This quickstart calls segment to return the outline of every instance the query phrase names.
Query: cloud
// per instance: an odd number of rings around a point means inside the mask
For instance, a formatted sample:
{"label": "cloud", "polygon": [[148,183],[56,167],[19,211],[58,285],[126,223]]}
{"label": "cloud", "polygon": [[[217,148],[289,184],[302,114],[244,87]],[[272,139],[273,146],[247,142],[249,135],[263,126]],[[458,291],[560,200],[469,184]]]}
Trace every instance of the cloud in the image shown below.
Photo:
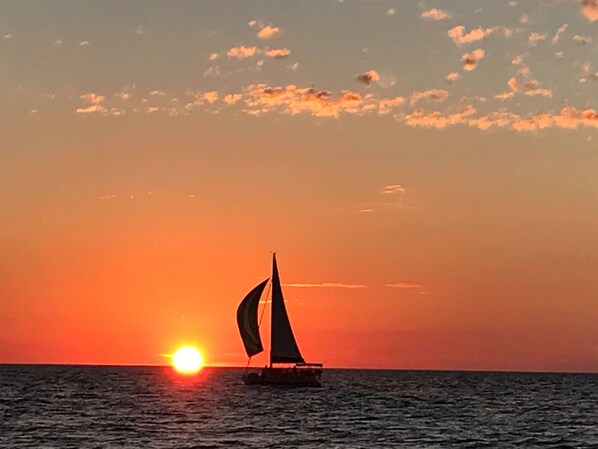
{"label": "cloud", "polygon": [[598,21],[598,0],[582,0],[581,5],[582,3],[582,12],[587,19],[592,22]]}
{"label": "cloud", "polygon": [[373,70],[370,70],[366,72],[358,75],[355,78],[357,81],[369,86],[370,85],[372,81],[378,81],[380,80],[380,76],[377,71]]}
{"label": "cloud", "polygon": [[393,283],[385,284],[385,287],[400,289],[419,289],[423,288],[422,286],[418,284],[414,284],[403,282],[395,282],[397,283]]}
{"label": "cloud", "polygon": [[598,72],[594,72],[590,63],[584,63],[582,66],[583,71],[585,76],[581,76],[578,81],[580,83],[585,83],[587,82],[589,78],[593,78],[598,79]]}
{"label": "cloud", "polygon": [[406,190],[402,185],[398,184],[391,184],[393,185],[389,185],[385,186],[381,193],[386,194],[403,194],[407,191]]}
{"label": "cloud", "polygon": [[213,67],[209,67],[203,74],[204,79],[205,78],[212,77],[218,77],[220,74],[220,69],[218,65],[217,65]]}
{"label": "cloud", "polygon": [[422,18],[433,20],[437,20],[437,21],[451,18],[452,16],[450,13],[444,10],[439,9],[435,8],[432,8],[432,9],[422,12],[420,16]]}
{"label": "cloud", "polygon": [[143,35],[146,31],[144,27],[142,25],[138,25],[135,30],[135,34],[139,35]]}
{"label": "cloud", "polygon": [[472,117],[476,112],[475,108],[471,107],[461,113],[444,114],[438,111],[426,114],[422,111],[417,111],[404,117],[405,124],[409,126],[442,129],[451,125],[463,125],[483,130],[494,128],[509,128],[516,131],[529,132],[552,128],[571,129],[577,129],[583,127],[598,129],[598,111],[591,109],[580,110],[573,107],[566,107],[557,113],[535,113],[528,116],[521,116],[503,109],[491,112],[484,116]]}
{"label": "cloud", "polygon": [[552,45],[553,45],[557,44],[560,39],[561,34],[565,32],[568,27],[568,24],[563,24],[555,33],[551,40]]}
{"label": "cloud", "polygon": [[216,52],[214,52],[210,54],[208,59],[211,61],[214,61],[218,59],[220,55]]}
{"label": "cloud", "polygon": [[80,114],[99,113],[106,113],[107,111],[106,107],[102,104],[105,100],[104,96],[93,93],[88,93],[80,96],[80,99],[88,106],[76,109],[76,113]]}
{"label": "cloud", "polygon": [[558,114],[544,113],[538,113],[528,118],[520,118],[512,123],[512,128],[519,131],[532,131],[555,127],[567,129],[576,129],[580,127],[587,127],[598,128],[598,111],[592,109],[580,110],[573,107],[564,107]]}
{"label": "cloud", "polygon": [[484,39],[494,32],[496,28],[485,28],[479,27],[470,31],[469,33],[464,33],[466,27],[462,26],[456,26],[448,31],[448,35],[458,46],[475,42]]}
{"label": "cloud", "polygon": [[396,9],[395,8],[391,8],[386,11],[386,16],[394,16],[396,12]]}
{"label": "cloud", "polygon": [[223,100],[226,104],[231,105],[235,104],[242,99],[242,95],[240,94],[228,94],[223,97]]}
{"label": "cloud", "polygon": [[[220,94],[216,91],[197,92],[189,90],[185,94],[192,97],[192,101],[186,103],[184,107],[186,111],[192,110],[200,106],[213,104],[219,100]],[[171,111],[176,111],[178,115],[179,110],[174,109]]]}
{"label": "cloud", "polygon": [[592,43],[592,38],[590,37],[586,37],[578,35],[574,35],[572,39],[575,44],[580,45],[584,45]]}
{"label": "cloud", "polygon": [[291,85],[279,87],[273,87],[263,84],[249,85],[244,91],[245,112],[254,115],[260,115],[264,113],[276,111],[292,115],[307,113],[319,117],[338,117],[341,113],[360,114],[378,110],[378,103],[371,94],[363,95],[344,89],[338,97],[334,97],[330,91],[318,91],[312,88],[304,88]]}
{"label": "cloud", "polygon": [[132,95],[128,92],[124,91],[120,92],[118,92],[114,94],[115,97],[120,99],[123,100],[128,100],[131,96]]}
{"label": "cloud", "polygon": [[257,35],[259,39],[270,39],[277,35],[281,32],[281,29],[277,27],[270,25],[266,25],[261,28]]}
{"label": "cloud", "polygon": [[154,91],[150,91],[149,94],[151,96],[163,96],[166,94],[162,91],[158,90],[152,90]]}
{"label": "cloud", "polygon": [[530,33],[530,34],[528,38],[528,42],[530,46],[535,46],[539,43],[538,42],[546,40],[547,35],[535,32]]}
{"label": "cloud", "polygon": [[470,71],[474,70],[477,66],[478,61],[485,57],[485,51],[482,49],[477,49],[469,53],[467,53],[462,56],[461,61],[463,65],[463,69],[466,71]]}
{"label": "cloud", "polygon": [[[458,112],[444,111],[428,111],[420,108],[407,112],[401,110],[405,102],[404,96],[378,98],[372,94],[363,95],[347,89],[336,95],[328,91],[319,91],[310,87],[300,87],[292,85],[273,87],[263,84],[249,85],[239,93],[225,94],[214,91],[201,92],[187,91],[186,95],[191,96],[191,101],[183,102],[174,97],[169,100],[170,106],[164,107],[151,106],[140,109],[131,107],[132,111],[149,113],[160,110],[172,116],[183,115],[201,106],[207,111],[219,111],[219,106],[241,104],[243,113],[257,116],[267,113],[279,113],[293,115],[304,113],[316,117],[327,117],[338,118],[341,114],[366,115],[393,115],[397,122],[412,127],[442,129],[458,125],[484,130],[503,128],[523,132],[535,131],[552,128],[570,129],[587,128],[598,129],[598,111],[589,108],[580,109],[570,106],[563,108],[559,112],[548,111],[520,114],[502,108],[482,114],[471,103]],[[509,91],[496,95],[497,100],[511,98],[515,95],[553,97],[552,90],[541,87],[537,80],[529,79],[523,80],[512,77],[507,82]],[[124,115],[125,109],[110,107],[105,96],[94,93],[87,93],[80,96],[83,106],[76,108],[76,114]],[[436,89],[413,93],[410,99],[413,104],[425,98],[440,102],[447,98],[448,92]],[[405,188],[398,183],[384,186],[383,194],[404,196]],[[584,64],[585,79],[598,78],[598,72],[594,72],[590,64]],[[148,95],[161,95],[161,91],[153,91]],[[111,101],[116,101],[111,94]]]}
{"label": "cloud", "polygon": [[378,115],[384,116],[390,113],[397,107],[401,105],[405,102],[405,98],[401,96],[396,96],[398,97],[380,99],[378,103]]}
{"label": "cloud", "polygon": [[507,84],[511,90],[511,91],[515,92],[519,91],[519,83],[515,77],[511,77],[508,81]]}
{"label": "cloud", "polygon": [[441,89],[431,89],[424,91],[417,91],[413,92],[411,96],[410,103],[412,105],[416,104],[419,100],[426,99],[431,100],[437,102],[442,102],[446,100],[449,94],[448,91]]}
{"label": "cloud", "polygon": [[273,87],[263,84],[249,85],[243,92],[243,100],[245,104],[244,112],[253,115],[260,115],[271,112],[276,112],[293,115],[304,113],[317,117],[332,117],[337,118],[342,114],[362,115],[367,114],[374,114],[384,116],[393,113],[406,100],[401,96],[378,99],[371,94],[363,95],[350,90],[343,90],[337,97],[328,91],[319,91],[310,87],[299,87],[292,85]]}
{"label": "cloud", "polygon": [[205,92],[203,95],[203,97],[208,104],[212,104],[216,102],[217,101],[219,97],[219,93],[216,91],[208,91],[210,92]]}
{"label": "cloud", "polygon": [[79,46],[83,47],[84,46],[88,46],[90,45],[89,41],[85,40],[79,42]]}
{"label": "cloud", "polygon": [[412,114],[407,114],[404,118],[404,123],[409,126],[414,127],[421,127],[428,128],[443,129],[449,126],[459,124],[464,124],[468,123],[468,118],[477,112],[476,108],[472,106],[468,106],[464,111],[448,114],[437,111],[428,113],[421,110],[415,110]]}
{"label": "cloud", "polygon": [[6,33],[8,34],[3,35],[3,38],[7,40],[8,40],[12,39],[13,35],[10,33]]}
{"label": "cloud", "polygon": [[494,98],[502,101],[513,98],[514,94],[513,92],[502,92],[502,93],[495,95]]}
{"label": "cloud", "polygon": [[233,47],[228,50],[227,55],[228,57],[233,58],[243,59],[255,56],[260,50],[256,47],[252,46],[250,47],[241,46],[237,47]]}
{"label": "cloud", "polygon": [[536,80],[531,79],[522,84],[515,77],[511,77],[508,81],[507,84],[511,92],[504,92],[493,97],[500,100],[508,99],[513,97],[515,93],[520,92],[527,96],[541,96],[551,98],[553,97],[553,92],[549,89],[539,87],[540,83]]}
{"label": "cloud", "polygon": [[286,58],[290,55],[291,51],[289,49],[283,48],[279,48],[281,49],[268,49],[264,51],[264,55],[269,58],[276,59],[282,59]]}
{"label": "cloud", "polygon": [[451,84],[462,77],[461,76],[460,74],[456,72],[451,72],[453,73],[449,73],[446,77],[446,81],[450,84]]}
{"label": "cloud", "polygon": [[322,283],[301,283],[283,284],[283,286],[288,287],[313,288],[336,288],[353,289],[357,289],[366,288],[366,285],[356,284],[350,284],[330,282],[326,282]]}

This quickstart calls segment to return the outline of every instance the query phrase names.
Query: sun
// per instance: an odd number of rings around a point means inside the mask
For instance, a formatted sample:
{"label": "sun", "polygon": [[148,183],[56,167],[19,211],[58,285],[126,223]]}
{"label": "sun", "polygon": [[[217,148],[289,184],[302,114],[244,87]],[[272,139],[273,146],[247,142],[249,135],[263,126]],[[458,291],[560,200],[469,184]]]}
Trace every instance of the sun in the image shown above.
{"label": "sun", "polygon": [[176,371],[182,374],[194,374],[201,370],[203,363],[203,357],[200,351],[196,348],[192,346],[183,346],[176,351],[172,356],[172,365]]}

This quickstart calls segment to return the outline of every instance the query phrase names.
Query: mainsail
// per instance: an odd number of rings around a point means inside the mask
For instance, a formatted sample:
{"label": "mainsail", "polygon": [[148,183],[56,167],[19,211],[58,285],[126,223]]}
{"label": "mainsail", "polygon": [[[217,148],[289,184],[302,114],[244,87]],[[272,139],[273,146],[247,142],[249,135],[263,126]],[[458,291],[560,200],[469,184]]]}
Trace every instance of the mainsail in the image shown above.
{"label": "mainsail", "polygon": [[258,306],[263,291],[269,279],[266,279],[247,294],[237,309],[237,322],[239,329],[247,355],[251,357],[263,351],[261,340],[258,327]]}
{"label": "mainsail", "polygon": [[271,344],[270,363],[305,363],[301,355],[291,328],[284,301],[276,261],[276,257],[274,254],[273,259],[272,291]]}

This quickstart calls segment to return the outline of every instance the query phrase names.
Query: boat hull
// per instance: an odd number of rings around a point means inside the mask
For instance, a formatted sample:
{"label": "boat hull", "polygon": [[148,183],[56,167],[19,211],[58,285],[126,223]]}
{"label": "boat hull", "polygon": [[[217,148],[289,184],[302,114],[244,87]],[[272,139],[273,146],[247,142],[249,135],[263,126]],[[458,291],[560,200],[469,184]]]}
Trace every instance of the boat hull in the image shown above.
{"label": "boat hull", "polygon": [[257,373],[253,372],[244,374],[242,378],[246,385],[266,385],[290,387],[322,387],[320,379],[323,371],[319,369],[306,368],[300,369],[295,368],[291,369],[283,368],[264,368],[261,373]]}

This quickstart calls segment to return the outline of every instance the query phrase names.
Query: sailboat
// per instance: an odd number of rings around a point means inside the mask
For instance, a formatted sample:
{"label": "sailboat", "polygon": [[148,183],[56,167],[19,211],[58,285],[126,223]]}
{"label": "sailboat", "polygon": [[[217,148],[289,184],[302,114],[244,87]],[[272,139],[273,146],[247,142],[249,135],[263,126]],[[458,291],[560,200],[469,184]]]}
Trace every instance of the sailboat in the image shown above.
{"label": "sailboat", "polygon": [[[321,387],[322,363],[306,363],[299,349],[292,330],[285,305],[277,265],[276,254],[273,254],[273,263],[271,283],[271,332],[270,363],[263,368],[261,373],[247,372],[241,377],[246,385],[270,385],[316,387]],[[249,358],[248,367],[252,357],[264,351],[261,340],[259,330],[258,306],[264,290],[270,279],[266,279],[251,290],[241,302],[237,310],[237,322],[246,353]]]}

